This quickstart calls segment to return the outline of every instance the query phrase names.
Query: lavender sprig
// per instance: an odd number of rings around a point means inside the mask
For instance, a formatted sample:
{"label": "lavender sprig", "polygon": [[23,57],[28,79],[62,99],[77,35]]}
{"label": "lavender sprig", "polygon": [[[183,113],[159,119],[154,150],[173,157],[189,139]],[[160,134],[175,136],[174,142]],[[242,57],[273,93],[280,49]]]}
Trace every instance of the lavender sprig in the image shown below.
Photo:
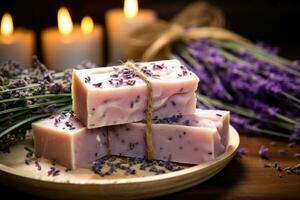
{"label": "lavender sprig", "polygon": [[172,50],[173,56],[179,59],[187,65],[189,69],[195,72],[199,77],[201,82],[197,96],[198,101],[197,105],[202,108],[213,108],[226,109],[233,112],[232,119],[232,123],[238,128],[248,131],[255,132],[293,139],[300,140],[300,135],[298,130],[300,126],[300,63],[299,61],[292,62],[277,55],[279,49],[267,47],[261,43],[255,48],[247,48],[230,41],[212,40],[200,40],[187,43],[180,42],[174,45]]}
{"label": "lavender sprig", "polygon": [[[26,131],[31,128],[30,123],[39,119],[50,116],[54,113],[70,109],[72,100],[71,97],[71,77],[72,69],[69,69],[62,72],[58,72],[47,69],[34,55],[32,68],[27,68],[15,62],[10,61],[0,64],[0,151],[7,151],[7,148],[12,144],[24,138]],[[95,65],[85,60],[84,62],[74,68],[80,69],[96,67]]]}

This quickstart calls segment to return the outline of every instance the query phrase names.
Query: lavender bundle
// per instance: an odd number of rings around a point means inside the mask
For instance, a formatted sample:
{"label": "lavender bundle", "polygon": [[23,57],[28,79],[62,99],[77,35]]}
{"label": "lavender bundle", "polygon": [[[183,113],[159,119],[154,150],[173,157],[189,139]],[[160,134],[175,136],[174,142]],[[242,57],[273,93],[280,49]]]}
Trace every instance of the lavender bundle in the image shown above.
{"label": "lavender bundle", "polygon": [[[70,110],[72,102],[71,95],[71,70],[66,70],[62,72],[56,72],[52,70],[48,70],[36,57],[33,57],[33,64],[32,68],[26,68],[15,62],[9,61],[0,65],[0,151],[5,151],[12,144],[20,140],[24,139],[26,131],[31,128],[31,122],[50,116],[55,112],[59,112],[65,110]],[[84,62],[76,68],[85,68],[94,67],[94,65],[88,62]]]}
{"label": "lavender bundle", "polygon": [[294,62],[278,56],[278,49],[269,47],[262,43],[257,44],[257,46],[252,48],[243,46],[235,42],[210,39],[186,42],[175,43],[172,48],[172,55],[181,60],[193,71],[199,76],[200,80],[199,90],[197,94],[198,106],[203,108],[222,109],[226,109],[232,111],[232,122],[235,127],[246,132],[266,134],[290,139],[291,140],[300,140],[300,61],[294,61]]}

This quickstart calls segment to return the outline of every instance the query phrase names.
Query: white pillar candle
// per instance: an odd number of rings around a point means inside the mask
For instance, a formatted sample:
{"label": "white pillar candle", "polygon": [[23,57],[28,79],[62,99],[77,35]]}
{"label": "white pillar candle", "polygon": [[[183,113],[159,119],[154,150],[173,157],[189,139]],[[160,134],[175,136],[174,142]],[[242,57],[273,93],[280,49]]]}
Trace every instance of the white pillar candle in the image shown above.
{"label": "white pillar candle", "polygon": [[9,60],[13,60],[23,65],[28,67],[31,66],[32,56],[34,52],[35,46],[35,36],[33,31],[31,31],[24,29],[19,28],[14,31],[13,22],[11,15],[7,13],[3,15],[1,22],[0,48],[0,63],[5,62]]}
{"label": "white pillar candle", "polygon": [[125,0],[124,5],[124,9],[113,9],[108,11],[105,16],[106,20],[107,29],[109,42],[109,57],[110,62],[125,61],[128,57],[126,50],[126,39],[131,32],[136,29],[148,23],[150,23],[156,20],[156,15],[155,11],[148,9],[138,9],[138,5],[137,0]]}
{"label": "white pillar candle", "polygon": [[43,31],[41,36],[42,40],[43,55],[46,66],[52,69],[61,70],[74,67],[78,64],[85,60],[88,60],[98,65],[103,64],[102,53],[102,46],[103,30],[100,25],[94,25],[92,20],[90,17],[86,17],[82,20],[81,27],[78,25],[73,26],[71,18],[68,12],[65,8],[61,8],[58,13],[58,22],[59,26],[58,29],[55,27],[49,28]]}

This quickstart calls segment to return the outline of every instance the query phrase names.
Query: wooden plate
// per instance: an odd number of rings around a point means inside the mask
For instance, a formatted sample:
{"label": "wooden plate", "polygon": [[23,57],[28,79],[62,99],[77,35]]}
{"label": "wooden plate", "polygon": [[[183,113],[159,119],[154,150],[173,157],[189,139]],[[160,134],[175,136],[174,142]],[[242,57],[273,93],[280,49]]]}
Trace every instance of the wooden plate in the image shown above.
{"label": "wooden plate", "polygon": [[38,196],[56,199],[99,199],[103,198],[116,199],[133,199],[153,197],[167,194],[179,191],[193,186],[207,180],[215,175],[223,169],[234,156],[239,144],[239,135],[235,129],[231,126],[230,133],[229,145],[226,152],[213,161],[208,162],[195,166],[191,166],[179,171],[158,175],[148,172],[140,171],[135,175],[129,175],[117,174],[112,176],[108,176],[103,178],[95,174],[89,169],[79,169],[69,172],[65,172],[63,167],[56,167],[62,170],[61,175],[53,177],[46,174],[52,165],[48,160],[40,160],[42,170],[38,171],[34,163],[29,165],[24,164],[26,152],[23,146],[32,146],[32,141],[28,140],[11,148],[11,153],[0,154],[0,182],[10,186],[18,190]]}

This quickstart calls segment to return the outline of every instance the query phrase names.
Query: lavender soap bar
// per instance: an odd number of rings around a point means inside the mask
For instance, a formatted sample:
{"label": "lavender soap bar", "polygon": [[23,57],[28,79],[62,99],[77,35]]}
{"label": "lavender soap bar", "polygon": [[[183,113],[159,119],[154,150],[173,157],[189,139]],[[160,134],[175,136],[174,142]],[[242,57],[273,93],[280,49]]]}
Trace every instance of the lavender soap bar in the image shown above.
{"label": "lavender soap bar", "polygon": [[[198,164],[215,159],[225,151],[227,146],[229,126],[229,112],[225,111],[212,111],[214,110],[205,111],[197,109],[196,114],[186,115],[175,115],[171,117],[160,119],[158,118],[153,120],[152,128],[153,148],[153,158],[159,160],[179,162],[179,163]],[[112,154],[115,155],[133,157],[140,157],[145,156],[145,140],[144,138],[146,125],[142,123],[133,123],[114,126],[109,129],[112,139]]]}
{"label": "lavender soap bar", "polygon": [[107,155],[107,132],[105,128],[93,129],[88,129],[83,126],[81,122],[74,117],[72,112],[62,112],[62,113],[54,117],[49,118],[33,123],[32,127],[34,135],[34,142],[35,154],[38,156],[42,156],[50,160],[54,160],[58,163],[68,168],[73,169],[81,167],[94,160],[103,156]]}
{"label": "lavender soap bar", "polygon": [[[139,75],[135,74],[134,71],[123,65],[124,66],[109,67],[79,70],[74,70],[72,77],[72,87],[73,109],[74,111],[87,128],[93,128],[119,124],[129,123],[144,120],[145,118],[145,111],[147,107],[148,90],[145,80],[141,79]],[[194,92],[197,88],[199,80],[197,76],[188,70],[177,60],[167,60],[163,61],[144,63],[138,63],[134,64],[135,68],[145,75],[152,85],[153,115],[162,118],[176,114],[191,114],[195,112],[196,100]]]}
{"label": "lavender soap bar", "polygon": [[[92,129],[88,129],[83,126],[79,120],[74,117],[72,113],[65,112],[54,117],[42,120],[33,124],[33,128],[35,148],[35,153],[51,160],[55,160],[66,167],[71,168],[75,168],[85,166],[90,162],[108,154],[110,148],[112,155],[135,157],[141,157],[145,156],[145,124],[141,123],[135,123]],[[229,112],[221,111],[205,111],[197,110],[196,114],[188,115],[175,115],[172,117],[159,119],[159,118],[154,119],[152,125],[153,153],[154,159],[183,163],[198,164],[214,159],[225,151],[226,144],[223,142],[227,140],[229,121]],[[208,112],[211,114],[207,117]]]}

